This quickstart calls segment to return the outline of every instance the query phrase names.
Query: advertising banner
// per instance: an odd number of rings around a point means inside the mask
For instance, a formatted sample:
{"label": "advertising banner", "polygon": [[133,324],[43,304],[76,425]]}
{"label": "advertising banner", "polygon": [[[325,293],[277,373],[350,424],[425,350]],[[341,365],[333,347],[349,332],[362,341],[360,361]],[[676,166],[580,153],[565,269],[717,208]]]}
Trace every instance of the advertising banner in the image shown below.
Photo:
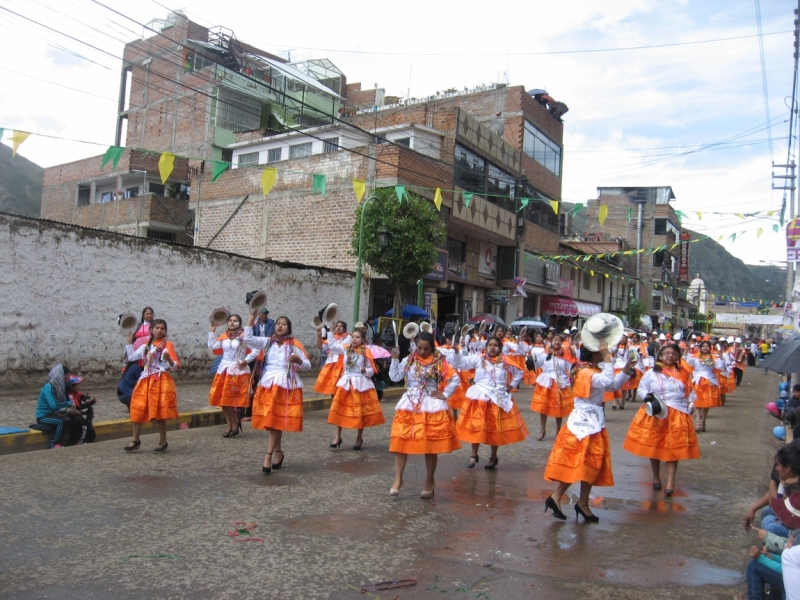
{"label": "advertising banner", "polygon": [[690,284],[689,263],[689,248],[691,236],[688,231],[682,231],[680,234],[680,244],[679,248],[680,252],[679,257],[679,267],[677,281],[678,284]]}
{"label": "advertising banner", "polygon": [[437,261],[432,271],[424,277],[424,279],[436,281],[446,281],[446,274],[448,267],[448,251],[437,250]]}
{"label": "advertising banner", "polygon": [[480,254],[478,262],[478,270],[479,274],[492,277],[496,276],[497,262],[497,246],[483,241],[480,241]]}

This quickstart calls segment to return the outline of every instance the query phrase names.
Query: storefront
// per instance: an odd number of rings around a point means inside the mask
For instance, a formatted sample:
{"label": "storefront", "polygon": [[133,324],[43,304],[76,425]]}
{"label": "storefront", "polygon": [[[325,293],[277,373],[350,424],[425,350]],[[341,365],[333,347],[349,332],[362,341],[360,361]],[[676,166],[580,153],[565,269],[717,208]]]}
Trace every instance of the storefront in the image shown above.
{"label": "storefront", "polygon": [[582,321],[591,316],[602,311],[601,305],[574,300],[567,298],[552,296],[543,296],[541,300],[541,311],[544,322],[547,323],[548,327],[553,327],[560,331],[574,327],[580,327]]}

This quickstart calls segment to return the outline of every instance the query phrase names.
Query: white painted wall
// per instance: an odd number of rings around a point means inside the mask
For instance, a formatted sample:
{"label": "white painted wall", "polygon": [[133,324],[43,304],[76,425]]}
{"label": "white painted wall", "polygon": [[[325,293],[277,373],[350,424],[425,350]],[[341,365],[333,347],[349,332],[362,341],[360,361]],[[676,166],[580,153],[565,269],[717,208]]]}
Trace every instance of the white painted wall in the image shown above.
{"label": "white painted wall", "polygon": [[[205,373],[212,357],[206,346],[209,315],[214,307],[225,306],[246,318],[245,292],[267,288],[272,319],[285,314],[293,321],[295,336],[304,343],[314,363],[318,357],[311,320],[320,308],[331,301],[339,304],[341,317],[352,327],[354,273],[267,262],[203,249],[175,245],[47,221],[0,213],[0,293],[3,300],[0,316],[0,385],[38,385],[49,368],[62,361],[80,373],[117,380],[125,342],[116,325],[117,315],[130,309],[139,315],[146,304],[155,308],[156,317],[165,319],[185,372]],[[362,293],[361,307],[367,306],[367,295]]]}

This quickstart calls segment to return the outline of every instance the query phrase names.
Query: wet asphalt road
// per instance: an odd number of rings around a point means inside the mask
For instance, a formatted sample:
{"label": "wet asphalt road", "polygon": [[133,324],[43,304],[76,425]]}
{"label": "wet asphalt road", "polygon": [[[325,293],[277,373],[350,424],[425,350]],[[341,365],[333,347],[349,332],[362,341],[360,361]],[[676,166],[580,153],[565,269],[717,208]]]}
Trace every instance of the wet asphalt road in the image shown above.
{"label": "wet asphalt road", "polygon": [[[489,449],[482,449],[479,468],[467,470],[468,448],[440,457],[435,500],[420,500],[425,460],[409,457],[403,490],[397,499],[388,497],[394,462],[387,450],[393,404],[383,404],[388,424],[367,431],[362,452],[351,451],[354,432],[346,432],[342,450],[327,448],[335,434],[325,412],[307,413],[304,432],[284,435],[285,468],[266,477],[260,474],[267,434],[247,428],[239,438],[223,440],[221,427],[169,432],[170,449],[165,455],[152,454],[156,436],[143,437],[142,451],[129,456],[120,440],[53,451],[38,451],[0,457],[0,513],[0,599],[278,598],[282,599],[421,598],[467,599],[566,598],[731,598],[744,592],[742,575],[753,536],[742,531],[741,520],[748,506],[765,490],[775,444],[770,438],[774,421],[762,409],[776,394],[777,377],[751,369],[726,407],[710,412],[707,432],[700,435],[702,459],[680,463],[674,499],[651,490],[649,461],[627,454],[620,446],[638,403],[621,412],[607,412],[616,487],[594,489],[593,510],[601,519],[598,525],[575,524],[573,505],[564,501],[567,523],[543,514],[544,500],[553,487],[541,477],[555,433],[552,422],[545,442],[525,442],[500,449],[500,465],[494,472],[482,469]],[[357,590],[362,584],[415,578],[416,586],[363,595]],[[531,390],[523,389],[517,396],[532,435],[538,433],[538,416],[528,410]],[[228,533],[238,527],[249,530],[235,538]]]}

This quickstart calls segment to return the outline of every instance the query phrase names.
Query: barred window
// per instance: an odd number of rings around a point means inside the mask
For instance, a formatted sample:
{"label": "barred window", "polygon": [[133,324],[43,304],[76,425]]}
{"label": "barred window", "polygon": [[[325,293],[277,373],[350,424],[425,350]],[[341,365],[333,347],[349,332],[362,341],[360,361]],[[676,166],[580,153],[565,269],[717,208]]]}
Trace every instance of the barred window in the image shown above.
{"label": "barred window", "polygon": [[312,153],[312,143],[306,143],[293,145],[289,147],[290,151],[289,159],[299,158],[311,155]]}
{"label": "barred window", "polygon": [[253,153],[242,154],[238,155],[238,166],[242,166],[259,165],[259,152],[251,152]]}
{"label": "barred window", "polygon": [[267,161],[268,163],[277,162],[282,159],[282,148],[276,148],[268,150],[268,156]]}
{"label": "barred window", "polygon": [[328,153],[337,151],[340,149],[339,144],[339,137],[335,137],[333,138],[329,138],[324,140],[324,145],[323,152]]}

